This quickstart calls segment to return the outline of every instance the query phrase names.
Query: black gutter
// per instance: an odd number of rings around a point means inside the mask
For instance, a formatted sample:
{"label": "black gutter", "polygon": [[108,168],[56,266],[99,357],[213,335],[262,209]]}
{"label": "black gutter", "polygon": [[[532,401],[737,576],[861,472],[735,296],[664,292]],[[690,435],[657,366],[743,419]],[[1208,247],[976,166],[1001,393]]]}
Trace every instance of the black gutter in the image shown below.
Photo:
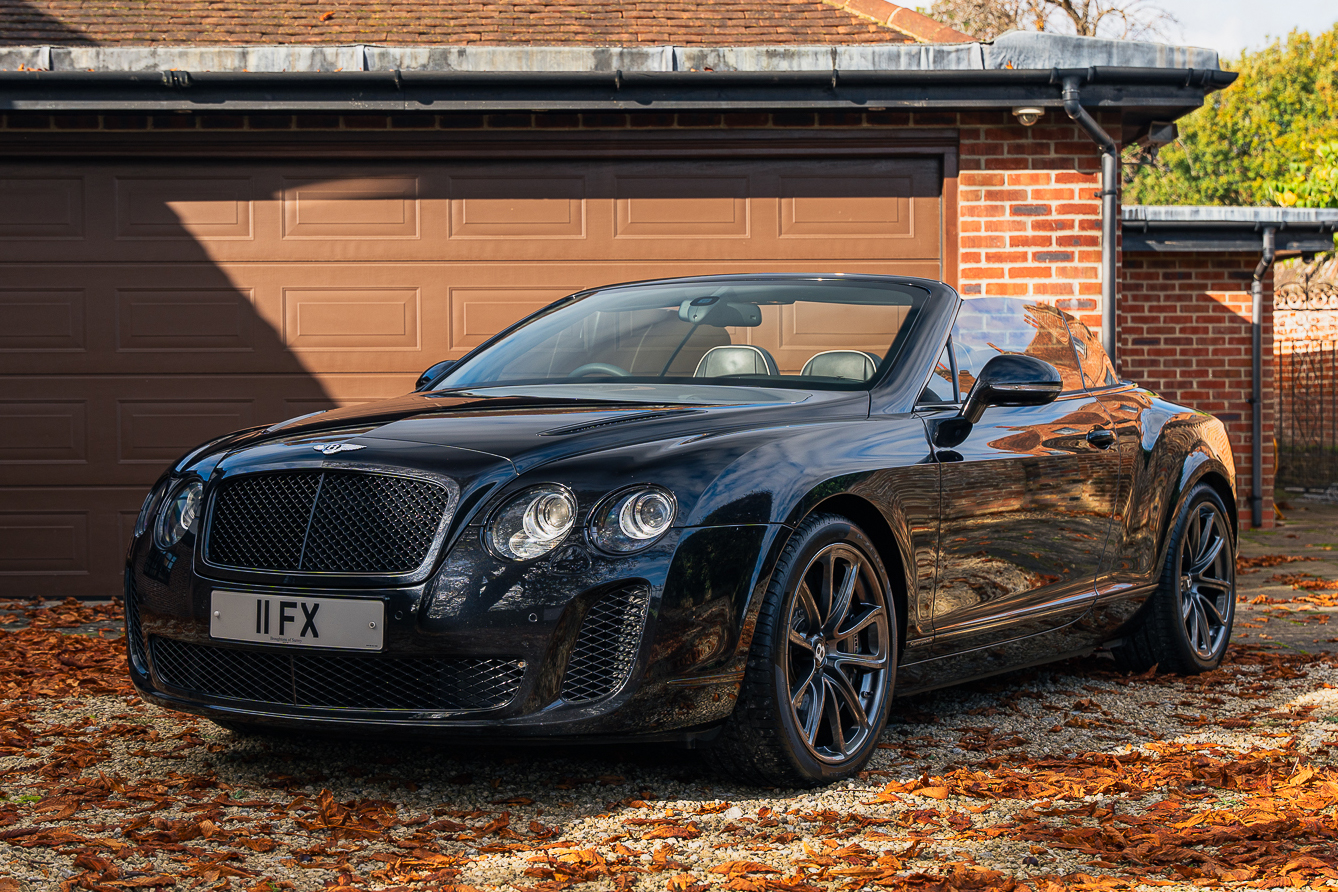
{"label": "black gutter", "polygon": [[1191,222],[1149,221],[1127,221],[1123,223],[1122,250],[1126,253],[1165,252],[1242,252],[1261,253],[1263,249],[1263,232],[1265,225],[1277,227],[1275,239],[1276,251],[1280,254],[1313,254],[1333,250],[1337,224],[1327,222],[1272,224],[1214,221]]}
{"label": "black gutter", "polygon": [[1102,107],[1192,108],[1201,106],[1204,94],[1231,84],[1237,74],[1215,69],[1094,68],[1029,70],[725,72],[448,72],[426,71],[325,72],[100,72],[94,71],[0,72],[0,110],[35,112],[157,111],[254,112],[321,110],[358,112],[788,108],[1007,108],[1019,102],[1052,107],[1063,105],[1052,84],[1073,76],[1084,82],[1083,105]]}

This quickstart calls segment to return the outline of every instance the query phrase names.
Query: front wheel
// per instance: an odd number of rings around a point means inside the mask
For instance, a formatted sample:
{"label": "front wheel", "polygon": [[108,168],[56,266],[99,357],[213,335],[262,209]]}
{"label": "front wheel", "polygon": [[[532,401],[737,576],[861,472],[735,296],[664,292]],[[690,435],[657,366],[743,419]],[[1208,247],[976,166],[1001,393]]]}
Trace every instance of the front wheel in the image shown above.
{"label": "front wheel", "polygon": [[804,787],[830,783],[853,775],[868,761],[886,724],[897,663],[897,626],[887,575],[872,544],[860,529],[841,516],[820,514],[801,523],[784,550],[762,604],[737,706],[706,757],[726,777],[762,785]]}
{"label": "front wheel", "polygon": [[1216,491],[1204,483],[1192,489],[1171,531],[1161,582],[1135,628],[1113,652],[1121,668],[1142,672],[1155,667],[1185,675],[1198,674],[1215,668],[1221,663],[1231,636],[1235,605],[1235,550],[1226,508]]}

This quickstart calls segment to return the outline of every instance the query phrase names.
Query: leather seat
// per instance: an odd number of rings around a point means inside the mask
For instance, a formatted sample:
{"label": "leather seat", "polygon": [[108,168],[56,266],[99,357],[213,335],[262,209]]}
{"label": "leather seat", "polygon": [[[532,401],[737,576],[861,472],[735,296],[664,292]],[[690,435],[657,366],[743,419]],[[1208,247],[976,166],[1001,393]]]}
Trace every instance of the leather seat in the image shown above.
{"label": "leather seat", "polygon": [[764,349],[753,345],[730,345],[713,347],[702,356],[694,373],[694,377],[716,377],[736,375],[758,375],[779,376],[779,367],[770,353]]}
{"label": "leather seat", "polygon": [[852,350],[831,350],[818,353],[811,357],[801,370],[801,376],[840,378],[858,381],[865,381],[872,377],[877,367],[877,360],[864,352]]}

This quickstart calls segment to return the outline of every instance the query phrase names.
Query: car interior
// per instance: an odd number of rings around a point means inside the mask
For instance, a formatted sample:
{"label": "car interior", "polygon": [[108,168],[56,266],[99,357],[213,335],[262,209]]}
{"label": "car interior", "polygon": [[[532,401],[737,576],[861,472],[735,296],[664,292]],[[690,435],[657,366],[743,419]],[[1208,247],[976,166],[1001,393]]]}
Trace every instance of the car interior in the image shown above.
{"label": "car interior", "polygon": [[[513,347],[506,359],[479,357],[467,383],[625,378],[635,381],[685,379],[786,379],[803,386],[859,388],[876,378],[915,310],[914,296],[885,288],[821,285],[802,288],[730,284],[631,293],[624,301],[581,301],[553,313],[551,319],[538,318],[511,336],[512,345],[531,334],[525,348]],[[451,374],[447,387],[461,379]]]}

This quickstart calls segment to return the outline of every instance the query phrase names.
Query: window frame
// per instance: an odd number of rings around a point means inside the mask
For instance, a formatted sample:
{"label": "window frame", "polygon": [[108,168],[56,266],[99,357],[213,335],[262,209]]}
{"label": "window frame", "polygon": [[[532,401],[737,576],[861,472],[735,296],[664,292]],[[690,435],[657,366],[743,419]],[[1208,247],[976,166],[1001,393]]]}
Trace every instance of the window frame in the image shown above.
{"label": "window frame", "polygon": [[[930,402],[917,399],[915,406],[916,410],[930,410],[951,407],[961,407],[970,391],[962,392],[960,384],[960,369],[951,331],[957,325],[957,318],[960,311],[970,301],[961,299],[948,333],[943,350],[948,352],[950,369],[953,380],[953,402]],[[1062,391],[1055,399],[1064,399],[1093,391],[1088,385],[1086,375],[1082,369],[1082,364],[1077,352],[1071,327],[1068,323],[1068,314],[1056,307],[1036,301],[1022,298],[1003,298],[1007,300],[1015,300],[1052,311],[1058,315],[1067,335],[1070,354],[1078,370],[1079,379],[1084,383],[1081,388]],[[921,390],[921,395],[936,372],[937,357]],[[1109,385],[1113,387],[1121,385]]]}

